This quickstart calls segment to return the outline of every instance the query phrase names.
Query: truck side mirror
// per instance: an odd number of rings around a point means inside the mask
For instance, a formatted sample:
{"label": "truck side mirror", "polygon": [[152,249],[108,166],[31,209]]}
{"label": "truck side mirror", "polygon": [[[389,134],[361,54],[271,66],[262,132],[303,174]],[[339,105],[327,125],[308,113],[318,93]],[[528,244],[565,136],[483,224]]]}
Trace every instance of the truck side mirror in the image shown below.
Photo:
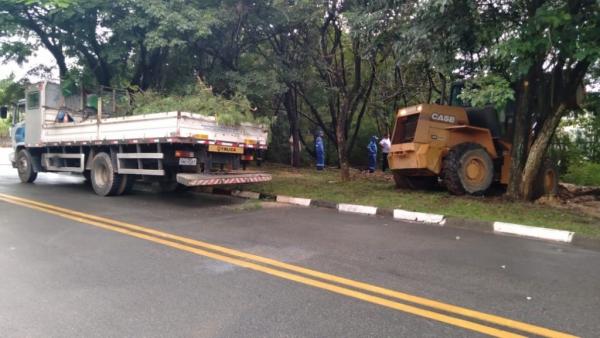
{"label": "truck side mirror", "polygon": [[5,119],[7,118],[8,108],[6,106],[2,106],[1,108],[0,106],[0,118]]}

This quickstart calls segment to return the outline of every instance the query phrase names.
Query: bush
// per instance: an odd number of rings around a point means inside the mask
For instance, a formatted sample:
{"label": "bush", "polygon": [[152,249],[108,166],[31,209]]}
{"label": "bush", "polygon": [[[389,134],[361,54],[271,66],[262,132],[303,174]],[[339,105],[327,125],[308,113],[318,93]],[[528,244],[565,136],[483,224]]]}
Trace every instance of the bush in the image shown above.
{"label": "bush", "polygon": [[586,162],[582,162],[578,163],[575,163],[569,166],[567,174],[562,177],[565,182],[581,185],[594,186],[600,186],[600,163]]}
{"label": "bush", "polygon": [[8,138],[11,125],[10,120],[8,119],[0,119],[0,138]]}

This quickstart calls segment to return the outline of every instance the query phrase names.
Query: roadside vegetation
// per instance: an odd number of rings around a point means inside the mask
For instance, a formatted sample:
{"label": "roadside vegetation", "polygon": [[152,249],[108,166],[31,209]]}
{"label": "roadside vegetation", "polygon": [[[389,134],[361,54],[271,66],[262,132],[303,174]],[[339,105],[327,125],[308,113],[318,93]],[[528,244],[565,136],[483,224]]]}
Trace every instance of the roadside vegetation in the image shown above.
{"label": "roadside vegetation", "polygon": [[587,186],[600,186],[600,163],[585,162],[581,162],[574,165],[569,166],[567,173],[563,177],[564,181],[570,183]]}
{"label": "roadside vegetation", "polygon": [[348,182],[341,182],[338,169],[329,168],[321,173],[311,168],[292,168],[284,165],[268,164],[261,169],[273,174],[273,181],[239,188],[265,193],[331,201],[341,203],[348,203],[375,206],[385,208],[399,208],[413,211],[428,212],[469,219],[488,221],[500,221],[574,231],[579,234],[593,238],[600,238],[600,219],[585,216],[574,211],[558,209],[554,207],[527,202],[511,202],[500,196],[484,197],[459,197],[451,195],[442,190],[434,191],[410,191],[396,189],[391,174],[366,174],[357,170],[352,170],[352,180]]}

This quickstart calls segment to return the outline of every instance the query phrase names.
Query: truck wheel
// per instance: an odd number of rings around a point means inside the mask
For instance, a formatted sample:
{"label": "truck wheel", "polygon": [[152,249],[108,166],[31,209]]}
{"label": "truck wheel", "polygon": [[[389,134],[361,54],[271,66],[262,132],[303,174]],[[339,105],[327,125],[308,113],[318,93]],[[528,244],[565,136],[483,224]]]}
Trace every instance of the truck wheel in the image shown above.
{"label": "truck wheel", "polygon": [[539,173],[534,183],[533,192],[533,198],[536,199],[546,195],[553,196],[558,193],[558,177],[559,179],[558,171],[556,166],[553,162],[549,160],[545,160]]}
{"label": "truck wheel", "polygon": [[122,175],[115,173],[110,155],[104,152],[99,152],[94,158],[92,162],[91,179],[93,189],[99,196],[107,196],[114,195],[119,189],[122,179]]}
{"label": "truck wheel", "polygon": [[37,172],[34,171],[32,157],[29,151],[25,149],[23,149],[18,152],[16,160],[17,168],[19,177],[22,183],[30,183],[34,182],[37,177]]}
{"label": "truck wheel", "polygon": [[474,143],[464,143],[456,146],[450,150],[443,163],[442,178],[449,192],[456,195],[462,195],[466,194],[477,195],[483,194],[490,186],[493,180],[494,172],[494,167],[490,156],[484,148],[478,144]]}

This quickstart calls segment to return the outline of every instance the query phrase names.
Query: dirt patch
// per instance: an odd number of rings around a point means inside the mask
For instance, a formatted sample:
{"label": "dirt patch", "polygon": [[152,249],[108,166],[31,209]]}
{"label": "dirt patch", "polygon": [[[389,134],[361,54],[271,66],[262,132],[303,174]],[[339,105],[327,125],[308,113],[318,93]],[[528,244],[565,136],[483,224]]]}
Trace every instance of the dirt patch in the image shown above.
{"label": "dirt patch", "polygon": [[577,211],[597,219],[600,221],[600,187],[581,186],[565,183],[559,183],[559,192],[557,196],[549,197],[543,197],[537,200],[535,203],[552,206],[558,208],[567,209]]}

